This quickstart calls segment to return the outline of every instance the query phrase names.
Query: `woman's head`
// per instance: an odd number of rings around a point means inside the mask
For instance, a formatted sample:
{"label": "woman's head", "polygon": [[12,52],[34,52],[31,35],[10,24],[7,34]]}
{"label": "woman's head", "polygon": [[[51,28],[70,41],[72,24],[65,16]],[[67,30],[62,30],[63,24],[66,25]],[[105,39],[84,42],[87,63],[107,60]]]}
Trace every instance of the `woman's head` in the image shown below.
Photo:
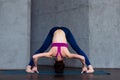
{"label": "woman's head", "polygon": [[56,61],[54,65],[55,73],[63,73],[64,72],[64,68],[65,66],[63,61]]}

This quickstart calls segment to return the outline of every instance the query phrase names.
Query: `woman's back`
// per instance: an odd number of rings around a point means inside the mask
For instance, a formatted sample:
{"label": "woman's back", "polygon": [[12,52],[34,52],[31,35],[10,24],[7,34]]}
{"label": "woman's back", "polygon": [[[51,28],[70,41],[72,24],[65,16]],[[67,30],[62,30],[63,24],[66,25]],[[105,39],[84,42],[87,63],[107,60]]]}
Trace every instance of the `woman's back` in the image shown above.
{"label": "woman's back", "polygon": [[64,31],[60,29],[59,29],[55,31],[53,36],[53,40],[52,43],[67,43],[66,37]]}
{"label": "woman's back", "polygon": [[63,57],[67,57],[66,56],[65,50],[67,49],[67,42],[65,34],[63,30],[59,29],[55,31],[53,37],[52,44],[53,44],[57,43],[58,45],[57,47],[57,45],[52,47],[51,49],[53,53],[52,52],[52,56],[56,56],[56,57],[59,62],[60,59],[61,61]]}

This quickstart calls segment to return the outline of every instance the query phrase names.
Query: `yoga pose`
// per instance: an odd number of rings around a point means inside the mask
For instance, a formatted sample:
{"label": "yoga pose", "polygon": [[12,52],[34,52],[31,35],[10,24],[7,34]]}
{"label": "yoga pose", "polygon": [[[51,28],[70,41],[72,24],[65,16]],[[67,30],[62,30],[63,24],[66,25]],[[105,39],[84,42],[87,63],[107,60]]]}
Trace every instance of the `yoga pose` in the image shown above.
{"label": "yoga pose", "polygon": [[[60,31],[61,29],[63,33],[64,32],[66,42],[67,44],[67,40],[71,46],[76,52],[77,53],[81,56],[83,57],[84,55],[86,66],[87,64],[87,70],[84,66],[83,71],[87,71],[85,72],[90,73],[94,72],[94,70],[87,57],[85,53],[80,49],[75,40],[72,34],[68,28],[64,27],[55,27],[51,29],[48,35],[43,44],[41,48],[36,51],[35,54],[42,53],[47,49],[54,40],[54,37],[53,39],[55,32],[59,29]],[[34,72],[34,69],[36,69],[32,66],[36,66],[35,65],[33,61],[33,58],[31,58],[31,60],[29,64],[26,69],[27,72]],[[51,49],[50,52],[52,49],[53,47],[54,49],[54,45]],[[61,62],[62,64],[62,61],[58,61]],[[67,48],[64,46],[63,46],[63,47]],[[59,46],[58,48],[60,49]],[[68,54],[70,53],[65,53]],[[59,57],[58,60],[60,59]],[[56,63],[57,65],[57,60]]]}

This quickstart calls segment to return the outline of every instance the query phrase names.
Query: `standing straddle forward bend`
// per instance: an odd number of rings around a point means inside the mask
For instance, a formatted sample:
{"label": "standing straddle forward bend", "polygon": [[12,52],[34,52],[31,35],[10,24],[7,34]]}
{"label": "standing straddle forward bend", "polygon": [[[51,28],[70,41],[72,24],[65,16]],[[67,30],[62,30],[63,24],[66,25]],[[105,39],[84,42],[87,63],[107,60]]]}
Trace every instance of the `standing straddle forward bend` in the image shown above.
{"label": "standing straddle forward bend", "polygon": [[[84,71],[88,73],[90,73],[94,72],[94,70],[92,66],[89,61],[89,60],[84,52],[80,49],[75,40],[72,34],[68,28],[64,27],[55,27],[51,29],[48,35],[40,49],[38,49],[34,54],[32,59],[31,57],[31,60],[29,64],[26,68],[26,71],[29,72],[33,73],[33,72],[38,69],[35,67],[37,65],[33,63],[35,62],[36,64],[38,57],[39,59],[38,55],[42,55],[46,53],[42,53],[51,45],[52,42],[52,47],[49,52],[46,52],[50,54],[52,52],[53,54],[52,50],[53,52],[54,50],[54,55],[51,56],[55,56],[56,52],[58,54],[56,55],[61,55],[61,56],[65,57],[73,58],[77,58],[80,59],[83,65],[82,68],[82,72]],[[70,53],[67,47],[67,42],[69,42],[69,43],[74,50],[75,50],[77,54],[70,54]],[[62,63],[62,57],[60,59],[60,56],[58,58],[57,56],[56,64],[54,66],[60,62]],[[55,38],[55,33],[58,33],[59,35],[56,35],[59,37]],[[63,33],[61,37],[60,36],[60,32],[64,33],[64,34]],[[68,54],[70,55],[74,55],[74,57],[72,56],[73,57],[68,56]],[[52,57],[47,55],[48,56],[43,55],[46,57]],[[87,65],[87,67],[85,66],[84,61],[85,61],[86,65]],[[78,56],[82,56],[80,57],[78,58]],[[62,37],[63,35],[65,36],[63,37]],[[64,40],[63,41],[63,42],[60,41]],[[39,56],[42,57],[44,56]],[[33,60],[34,57],[34,62]],[[37,56],[37,60],[36,58]],[[56,51],[57,50],[59,51]],[[69,53],[66,53],[67,52]],[[77,55],[78,54],[80,55]],[[84,59],[85,57],[85,60]]]}

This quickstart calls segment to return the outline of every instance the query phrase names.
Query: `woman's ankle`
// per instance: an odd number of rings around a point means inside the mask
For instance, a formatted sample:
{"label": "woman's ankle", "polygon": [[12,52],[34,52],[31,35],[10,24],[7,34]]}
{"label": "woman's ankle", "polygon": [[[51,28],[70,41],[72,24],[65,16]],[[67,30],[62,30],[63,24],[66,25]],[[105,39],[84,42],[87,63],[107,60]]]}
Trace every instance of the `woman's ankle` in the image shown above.
{"label": "woman's ankle", "polygon": [[92,65],[88,65],[88,68],[93,69],[93,66]]}
{"label": "woman's ankle", "polygon": [[32,66],[31,65],[27,65],[26,68],[32,68]]}
{"label": "woman's ankle", "polygon": [[88,69],[87,73],[93,73],[94,71],[94,69],[92,65],[88,65]]}
{"label": "woman's ankle", "polygon": [[32,66],[28,65],[27,64],[26,71],[26,72],[31,73],[33,73],[32,68]]}

